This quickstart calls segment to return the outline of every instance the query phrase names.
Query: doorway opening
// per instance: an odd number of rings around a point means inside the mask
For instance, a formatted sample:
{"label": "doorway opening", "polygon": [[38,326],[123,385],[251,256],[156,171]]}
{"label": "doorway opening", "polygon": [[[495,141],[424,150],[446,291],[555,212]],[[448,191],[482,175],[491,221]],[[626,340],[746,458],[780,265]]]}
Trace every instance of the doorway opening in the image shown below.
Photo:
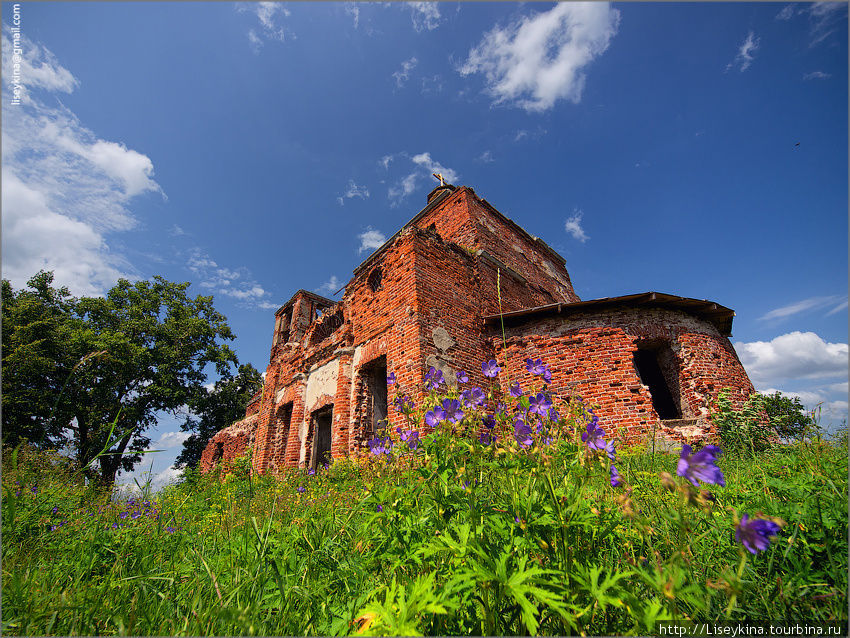
{"label": "doorway opening", "polygon": [[331,450],[331,439],[333,410],[333,406],[328,406],[316,411],[312,415],[313,437],[313,451],[312,451],[310,467],[314,469],[321,465],[329,465],[332,459]]}
{"label": "doorway opening", "polygon": [[386,429],[388,422],[388,400],[387,367],[386,357],[382,356],[361,368],[360,373],[365,383],[367,399],[366,405],[367,421],[372,434],[378,433]]}

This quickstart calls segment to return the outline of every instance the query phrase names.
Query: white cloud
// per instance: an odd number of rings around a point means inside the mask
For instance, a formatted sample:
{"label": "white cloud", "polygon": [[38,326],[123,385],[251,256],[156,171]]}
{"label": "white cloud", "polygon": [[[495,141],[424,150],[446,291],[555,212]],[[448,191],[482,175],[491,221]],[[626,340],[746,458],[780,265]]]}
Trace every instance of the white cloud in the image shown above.
{"label": "white cloud", "polygon": [[804,75],[803,78],[804,80],[821,79],[827,79],[831,77],[831,74],[820,71],[814,71]]}
{"label": "white cloud", "polygon": [[777,20],[787,21],[791,19],[794,15],[796,11],[796,7],[792,4],[787,4],[776,16]]}
{"label": "white cloud", "polygon": [[848,368],[848,345],[844,343],[828,343],[815,333],[794,331],[777,337],[770,341],[740,342],[735,343],[735,348],[748,374],[756,386],[777,385],[783,380],[792,379],[816,379],[832,377],[846,377]]}
{"label": "white cloud", "polygon": [[76,295],[99,295],[113,285],[119,277],[134,278],[131,266],[122,256],[111,252],[107,240],[108,233],[130,230],[138,224],[136,218],[126,207],[133,198],[148,192],[164,193],[153,177],[153,163],[148,157],[120,143],[101,139],[81,124],[77,117],[58,100],[41,101],[39,92],[71,92],[80,84],[48,49],[22,36],[21,83],[25,88],[19,105],[11,105],[13,44],[5,28],[2,38],[3,70],[3,188],[2,192],[3,260],[4,276],[19,288],[39,269],[54,270],[56,285],[66,285]]}
{"label": "white cloud", "polygon": [[342,196],[337,197],[337,202],[342,206],[344,203],[344,199],[351,199],[355,197],[362,199],[368,198],[370,194],[368,189],[364,186],[360,186],[355,183],[353,179],[349,179],[348,187]]}
{"label": "white cloud", "polygon": [[345,12],[348,14],[353,16],[354,20],[354,28],[357,29],[359,25],[359,21],[360,9],[356,2],[345,2],[344,4]]}
{"label": "white cloud", "polygon": [[264,310],[276,309],[280,306],[270,300],[270,293],[264,289],[255,281],[247,268],[241,267],[234,270],[219,266],[213,259],[196,246],[190,250],[186,265],[189,270],[198,278],[200,287],[207,289],[217,294],[235,299],[242,307]]}
{"label": "white cloud", "polygon": [[183,471],[171,466],[153,476],[150,482],[151,490],[155,492],[170,484],[175,483],[179,480]]}
{"label": "white cloud", "polygon": [[422,78],[422,94],[437,94],[442,92],[443,86],[442,76],[439,74],[435,74],[432,76],[427,76]]}
{"label": "white cloud", "polygon": [[582,210],[574,209],[573,213],[565,222],[565,230],[577,240],[583,243],[589,239],[581,225],[583,214]]}
{"label": "white cloud", "polygon": [[396,82],[397,87],[402,88],[409,78],[410,73],[416,66],[418,62],[417,57],[412,57],[409,59],[402,62],[402,67],[400,71],[396,71],[392,75]]}
{"label": "white cloud", "polygon": [[526,17],[504,28],[494,27],[470,53],[466,61],[458,70],[464,76],[480,72],[486,76],[487,90],[497,104],[506,103],[518,106],[530,112],[541,112],[553,107],[557,100],[565,99],[577,104],[581,99],[586,77],[582,70],[607,49],[618,28],[620,13],[607,3],[587,2],[566,2],[557,4],[551,10]]}
{"label": "white cloud", "polygon": [[236,3],[236,10],[240,12],[249,12],[255,15],[259,21],[259,32],[253,28],[249,29],[247,36],[252,49],[257,54],[267,39],[284,42],[287,36],[294,39],[294,34],[277,21],[279,17],[289,17],[290,11],[280,2],[269,2]]}
{"label": "white cloud", "polygon": [[177,224],[173,224],[170,232],[172,236],[176,237],[183,236],[187,234],[183,228]]}
{"label": "white cloud", "polygon": [[168,449],[182,446],[183,442],[189,438],[191,434],[188,432],[175,431],[163,433],[152,447],[152,449]]}
{"label": "white cloud", "polygon": [[418,32],[435,30],[439,25],[441,16],[437,2],[429,1],[423,2],[407,2],[403,5],[410,9],[413,27]]}
{"label": "white cloud", "polygon": [[486,163],[490,163],[494,161],[494,158],[490,150],[486,150],[478,157],[479,161]]}
{"label": "white cloud", "polygon": [[810,34],[811,39],[808,46],[812,47],[824,41],[832,34],[840,29],[846,31],[846,24],[847,2],[815,2],[809,6]]}
{"label": "white cloud", "polygon": [[740,72],[746,71],[750,67],[753,60],[755,51],[759,48],[760,40],[751,30],[739,48],[738,52],[734,60],[727,65],[726,69],[727,71],[737,66]]}
{"label": "white cloud", "polygon": [[374,250],[383,245],[386,241],[385,235],[381,232],[370,227],[367,227],[367,230],[357,236],[360,242],[358,253],[362,253],[368,250]]}
{"label": "white cloud", "polygon": [[827,316],[835,313],[847,307],[847,297],[839,295],[831,295],[829,296],[811,297],[770,311],[758,319],[763,320],[769,320],[785,318],[802,312],[822,309],[829,306],[835,306],[827,314]]}
{"label": "white cloud", "polygon": [[382,166],[383,166],[385,170],[388,170],[389,165],[392,160],[394,159],[393,155],[384,155],[379,162]]}
{"label": "white cloud", "polygon": [[318,292],[323,292],[327,294],[331,294],[339,290],[342,286],[342,285],[336,276],[332,276],[329,280],[317,288]]}
{"label": "white cloud", "polygon": [[420,153],[411,157],[406,153],[396,154],[402,157],[409,158],[414,164],[413,170],[390,186],[388,190],[388,197],[391,201],[391,206],[398,206],[403,199],[415,191],[419,184],[423,180],[433,179],[432,174],[436,173],[441,174],[447,183],[452,183],[459,180],[459,174],[454,170],[444,166],[439,162],[431,158],[429,151]]}

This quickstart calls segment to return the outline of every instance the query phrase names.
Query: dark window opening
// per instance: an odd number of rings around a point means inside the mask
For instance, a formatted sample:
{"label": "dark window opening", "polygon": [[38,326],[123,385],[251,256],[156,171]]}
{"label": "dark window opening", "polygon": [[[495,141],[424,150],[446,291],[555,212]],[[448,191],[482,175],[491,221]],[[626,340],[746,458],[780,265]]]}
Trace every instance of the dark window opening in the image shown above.
{"label": "dark window opening", "polygon": [[373,292],[382,289],[382,269],[379,265],[370,273],[367,279],[367,283],[369,287]]}
{"label": "dark window opening", "polygon": [[291,402],[284,405],[278,410],[276,420],[276,443],[280,450],[282,455],[285,455],[290,429],[293,407],[293,403]]}
{"label": "dark window opening", "polygon": [[218,463],[223,457],[223,444],[219,442],[216,442],[213,450],[212,461],[213,464]]}
{"label": "dark window opening", "polygon": [[314,345],[328,338],[342,326],[344,322],[342,309],[339,306],[333,314],[323,314],[321,318],[317,319],[316,325],[310,338],[310,344]]}
{"label": "dark window opening", "polygon": [[332,459],[331,450],[331,440],[333,409],[331,405],[314,412],[312,417],[313,425],[313,449],[311,467],[315,468],[321,465],[329,465]]}
{"label": "dark window opening", "polygon": [[669,344],[665,342],[650,342],[638,345],[638,349],[634,354],[634,364],[641,381],[644,385],[648,386],[654,410],[662,420],[682,418],[679,393],[677,368],[674,354]]}
{"label": "dark window opening", "polygon": [[273,341],[273,346],[279,342],[282,343],[288,343],[290,335],[292,309],[290,308],[277,317],[275,334]]}
{"label": "dark window opening", "polygon": [[382,356],[362,368],[361,375],[365,382],[367,393],[367,417],[372,434],[382,431],[388,426],[388,401],[387,368],[386,357]]}

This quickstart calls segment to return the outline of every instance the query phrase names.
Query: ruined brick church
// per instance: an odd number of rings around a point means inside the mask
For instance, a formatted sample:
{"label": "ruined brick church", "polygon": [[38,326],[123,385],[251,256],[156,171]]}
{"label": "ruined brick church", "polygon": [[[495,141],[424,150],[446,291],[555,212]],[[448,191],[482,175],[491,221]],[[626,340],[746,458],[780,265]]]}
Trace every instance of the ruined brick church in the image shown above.
{"label": "ruined brick church", "polygon": [[[525,358],[542,358],[552,371],[551,389],[561,397],[576,395],[593,405],[607,432],[618,430],[624,443],[642,443],[652,436],[664,443],[704,437],[713,431],[708,416],[711,402],[723,388],[731,389],[734,402],[740,405],[754,390],[730,342],[733,311],[714,302],[652,292],[581,301],[575,292],[563,258],[542,240],[532,236],[467,187],[440,183],[428,196],[426,206],[354,270],[339,302],[300,289],[276,312],[265,385],[250,401],[245,418],[217,432],[200,459],[203,471],[252,451],[252,464],[257,473],[273,472],[286,467],[311,466],[363,450],[379,424],[387,420],[392,431],[404,418],[388,405],[387,375],[391,372],[416,402],[429,366],[442,370],[448,383],[454,383],[457,369],[467,371],[471,383],[484,386],[481,361],[495,358],[511,378],[531,388]],[[496,282],[501,291],[501,316]]]}

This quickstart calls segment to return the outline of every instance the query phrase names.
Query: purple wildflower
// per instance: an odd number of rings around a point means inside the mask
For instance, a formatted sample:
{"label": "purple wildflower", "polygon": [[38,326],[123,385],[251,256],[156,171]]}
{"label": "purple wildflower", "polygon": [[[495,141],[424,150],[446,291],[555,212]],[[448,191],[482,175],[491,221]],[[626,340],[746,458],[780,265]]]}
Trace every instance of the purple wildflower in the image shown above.
{"label": "purple wildflower", "polygon": [[535,396],[529,396],[529,412],[537,414],[545,418],[549,408],[552,406],[552,401],[543,393],[539,393]]}
{"label": "purple wildflower", "polygon": [[504,415],[506,411],[506,406],[503,402],[499,401],[496,405],[495,409],[495,413],[500,415]]}
{"label": "purple wildflower", "polygon": [[37,494],[38,493],[38,489],[37,486],[32,486],[30,489],[33,494]]}
{"label": "purple wildflower", "polygon": [[512,397],[517,398],[521,397],[523,394],[523,392],[518,381],[515,381],[510,387],[509,392]]}
{"label": "purple wildflower", "polygon": [[468,382],[469,380],[468,376],[466,372],[462,370],[461,370],[456,373],[456,376],[459,383],[464,384]]}
{"label": "purple wildflower", "polygon": [[496,425],[494,415],[487,415],[482,418],[482,424],[491,431]]}
{"label": "purple wildflower", "polygon": [[550,420],[553,421],[558,421],[559,417],[559,415],[557,411],[554,407],[550,407],[548,414]]}
{"label": "purple wildflower", "polygon": [[315,468],[310,468],[307,473],[309,475],[315,475],[316,471]]}
{"label": "purple wildflower", "polygon": [[716,465],[717,459],[723,452],[715,445],[707,445],[691,456],[692,447],[684,443],[677,468],[677,475],[686,478],[693,486],[698,487],[698,481],[725,486],[725,480],[722,472]]}
{"label": "purple wildflower", "polygon": [[397,411],[402,412],[407,408],[411,410],[414,409],[415,405],[408,395],[398,396],[394,399],[393,403],[397,410]]}
{"label": "purple wildflower", "polygon": [[753,554],[768,549],[770,542],[770,537],[774,536],[779,532],[780,526],[772,521],[764,519],[752,519],[745,513],[736,528],[735,535],[735,540],[743,544],[745,548]]}
{"label": "purple wildflower", "polygon": [[442,421],[446,419],[446,414],[441,406],[436,406],[431,410],[425,413],[425,421],[428,426],[435,428]]}
{"label": "purple wildflower", "polygon": [[607,455],[611,462],[615,462],[616,460],[615,456],[616,452],[613,441],[608,441],[605,447],[606,456]]}
{"label": "purple wildflower", "polygon": [[554,442],[554,438],[551,436],[547,436],[543,438],[543,444],[546,446],[550,446]]}
{"label": "purple wildflower", "polygon": [[526,448],[530,447],[532,443],[531,428],[519,418],[514,422],[515,437],[520,446]]}
{"label": "purple wildflower", "polygon": [[387,375],[387,383],[388,385],[392,385],[396,383],[396,376],[394,372]]}
{"label": "purple wildflower", "polygon": [[297,492],[302,493],[303,493],[307,490],[306,489],[304,486],[300,486],[297,488]]}
{"label": "purple wildflower", "polygon": [[542,422],[539,419],[535,427],[535,431],[538,435],[539,434],[544,431],[544,426]]}
{"label": "purple wildflower", "polygon": [[472,408],[483,404],[485,400],[485,395],[483,389],[476,387],[465,390],[461,394],[461,398],[465,407]]}
{"label": "purple wildflower", "polygon": [[114,522],[111,527],[112,529],[116,529],[120,528],[120,527],[119,523],[115,522]]}
{"label": "purple wildflower", "polygon": [[622,485],[621,478],[619,473],[614,465],[610,465],[610,483],[612,487],[618,487]]}
{"label": "purple wildflower", "polygon": [[172,534],[176,531],[173,527],[169,526],[167,528],[166,526],[166,531],[171,534]]}
{"label": "purple wildflower", "polygon": [[514,521],[515,519],[515,523],[520,524],[520,518],[517,516],[515,516]]}
{"label": "purple wildflower", "polygon": [[492,443],[495,443],[497,437],[493,432],[489,431],[485,431],[480,434],[479,438],[479,442],[483,445],[488,446]]}
{"label": "purple wildflower", "polygon": [[52,514],[55,515],[58,511],[58,506],[54,506],[52,510]]}
{"label": "purple wildflower", "polygon": [[606,446],[606,443],[604,439],[604,431],[598,427],[598,419],[595,417],[586,427],[586,432],[581,434],[582,441],[586,443],[588,448],[592,450],[604,450]]}
{"label": "purple wildflower", "polygon": [[377,504],[376,507],[376,512],[383,512],[383,508],[381,504]]}
{"label": "purple wildflower", "polygon": [[134,519],[138,519],[141,516],[141,512],[137,510],[131,514],[131,519],[136,520]]}
{"label": "purple wildflower", "polygon": [[551,370],[547,367],[544,368],[542,375],[545,383],[548,384],[551,382],[552,376]]}
{"label": "purple wildflower", "polygon": [[482,371],[485,377],[492,378],[496,377],[501,369],[495,360],[490,360],[482,363]]}
{"label": "purple wildflower", "polygon": [[540,358],[533,360],[527,357],[526,362],[526,369],[534,375],[540,375],[544,373],[546,367]]}
{"label": "purple wildflower", "polygon": [[125,519],[128,515],[130,513],[125,511],[120,513],[119,516],[121,519]]}
{"label": "purple wildflower", "polygon": [[455,399],[444,399],[442,403],[442,407],[445,412],[445,418],[453,423],[457,423],[463,418],[464,414],[460,406],[460,402]]}
{"label": "purple wildflower", "polygon": [[410,450],[414,450],[418,447],[419,443],[419,432],[415,430],[409,430],[400,432],[400,440],[406,443]]}
{"label": "purple wildflower", "polygon": [[440,385],[444,385],[445,383],[443,372],[434,368],[434,366],[430,366],[429,369],[424,378],[425,384],[425,388],[431,390],[437,390]]}
{"label": "purple wildflower", "polygon": [[378,456],[385,454],[389,456],[394,443],[390,437],[382,438],[377,436],[368,442],[368,444],[372,455]]}

